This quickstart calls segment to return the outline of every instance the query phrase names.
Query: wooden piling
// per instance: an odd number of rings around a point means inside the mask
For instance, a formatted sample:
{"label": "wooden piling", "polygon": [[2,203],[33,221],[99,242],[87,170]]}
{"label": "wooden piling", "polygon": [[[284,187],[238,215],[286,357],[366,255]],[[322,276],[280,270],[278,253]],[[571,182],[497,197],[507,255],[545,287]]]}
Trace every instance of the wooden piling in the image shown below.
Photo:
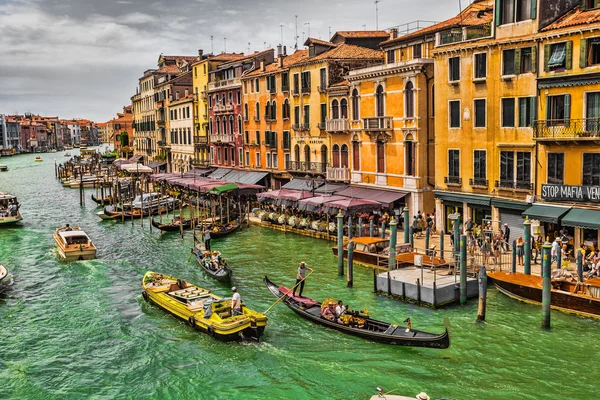
{"label": "wooden piling", "polygon": [[479,286],[479,295],[478,312],[477,321],[485,321],[486,313],[486,308],[487,286],[487,276],[485,264],[480,267],[478,282]]}
{"label": "wooden piling", "polygon": [[548,242],[545,242],[543,246],[542,267],[542,328],[550,328],[551,292],[551,249],[552,245]]}
{"label": "wooden piling", "polygon": [[467,298],[467,256],[466,235],[462,234],[464,235],[460,235],[459,245],[460,253],[460,304],[462,305],[466,304]]}
{"label": "wooden piling", "polygon": [[516,273],[517,256],[516,247],[516,240],[513,240],[512,247],[512,260],[511,273]]}
{"label": "wooden piling", "polygon": [[353,254],[355,247],[355,243],[351,240],[348,245],[348,258],[347,262],[348,266],[347,287],[353,287]]}
{"label": "wooden piling", "polygon": [[343,215],[340,209],[337,218],[337,224],[338,258],[338,272],[339,276],[343,276],[344,272],[343,263],[343,256],[344,252],[343,245]]}
{"label": "wooden piling", "polygon": [[577,251],[576,260],[577,272],[578,276],[578,280],[579,282],[583,282],[584,278],[583,277],[583,257],[582,253],[578,250]]}
{"label": "wooden piling", "polygon": [[524,225],[524,274],[529,275],[531,274],[531,257],[532,253],[531,238],[531,223],[527,215]]}
{"label": "wooden piling", "polygon": [[409,209],[407,204],[405,204],[405,206],[403,210],[404,218],[404,243],[410,243],[410,222]]}

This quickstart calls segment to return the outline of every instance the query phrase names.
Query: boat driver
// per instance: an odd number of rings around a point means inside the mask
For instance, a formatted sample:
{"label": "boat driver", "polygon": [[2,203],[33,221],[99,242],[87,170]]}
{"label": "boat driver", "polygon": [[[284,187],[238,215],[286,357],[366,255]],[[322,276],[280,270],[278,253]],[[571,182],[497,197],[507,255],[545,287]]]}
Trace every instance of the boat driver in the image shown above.
{"label": "boat driver", "polygon": [[231,315],[233,316],[240,315],[242,314],[241,305],[241,299],[240,295],[237,291],[237,287],[232,287],[232,289],[231,289],[233,293],[232,297],[231,310]]}

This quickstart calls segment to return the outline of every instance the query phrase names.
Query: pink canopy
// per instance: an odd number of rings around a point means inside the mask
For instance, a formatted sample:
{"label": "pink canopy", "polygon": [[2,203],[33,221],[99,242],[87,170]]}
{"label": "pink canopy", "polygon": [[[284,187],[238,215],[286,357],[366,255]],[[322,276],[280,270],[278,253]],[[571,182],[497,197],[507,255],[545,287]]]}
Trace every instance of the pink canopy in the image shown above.
{"label": "pink canopy", "polygon": [[342,196],[331,195],[329,196],[320,196],[308,198],[303,199],[298,202],[298,208],[303,211],[307,211],[314,212],[319,211],[321,206],[326,203],[334,201],[348,199]]}
{"label": "pink canopy", "polygon": [[382,207],[382,204],[378,202],[369,200],[354,199],[350,198],[344,198],[346,199],[328,202],[324,204],[325,212],[332,214],[336,214],[340,209],[348,213],[365,212],[369,212],[373,211],[378,210]]}

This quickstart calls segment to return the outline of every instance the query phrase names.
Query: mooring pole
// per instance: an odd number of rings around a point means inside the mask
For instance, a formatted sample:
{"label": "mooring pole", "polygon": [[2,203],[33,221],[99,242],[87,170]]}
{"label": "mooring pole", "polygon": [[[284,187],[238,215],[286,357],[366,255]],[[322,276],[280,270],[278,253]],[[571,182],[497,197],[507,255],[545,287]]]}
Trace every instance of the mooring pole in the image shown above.
{"label": "mooring pole", "polygon": [[338,256],[338,272],[339,276],[343,276],[344,273],[343,268],[343,255],[344,251],[343,246],[343,220],[344,218],[340,208],[337,218],[337,222]]}
{"label": "mooring pole", "polygon": [[394,217],[392,217],[392,221],[390,223],[391,235],[390,235],[389,258],[389,269],[392,270],[396,269],[396,255],[397,233],[397,223]]}
{"label": "mooring pole", "polygon": [[511,273],[516,273],[517,254],[516,251],[516,240],[513,240],[512,251],[512,262]]}
{"label": "mooring pole", "polygon": [[487,283],[487,277],[485,264],[480,267],[478,282],[479,284],[479,295],[478,312],[477,321],[485,321],[486,313],[486,305]]}
{"label": "mooring pole", "polygon": [[557,249],[556,257],[557,259],[557,269],[561,269],[562,265],[562,249],[560,245],[559,245]]}
{"label": "mooring pole", "polygon": [[466,304],[467,298],[467,256],[466,235],[460,235],[459,243],[460,253],[460,304],[462,305]]}
{"label": "mooring pole", "polygon": [[386,229],[385,224],[386,226],[385,221],[382,217],[381,230],[381,238],[384,239],[385,239],[386,232],[385,231]]}
{"label": "mooring pole", "polygon": [[543,244],[543,254],[542,258],[543,262],[542,269],[542,325],[543,328],[550,328],[551,293],[551,245],[548,241]]}
{"label": "mooring pole", "polygon": [[372,216],[369,220],[369,235],[371,238],[374,237],[374,219]]}
{"label": "mooring pole", "polygon": [[577,267],[577,271],[579,282],[583,282],[583,254],[580,252],[582,251],[577,250],[576,263]]}
{"label": "mooring pole", "polygon": [[409,209],[406,203],[405,206],[403,210],[404,218],[404,243],[410,243],[410,228]]}
{"label": "mooring pole", "polygon": [[348,255],[347,266],[348,270],[347,283],[347,287],[353,287],[353,254],[355,247],[355,243],[351,240],[348,244]]}
{"label": "mooring pole", "polygon": [[445,239],[445,234],[444,230],[441,230],[440,233],[440,255],[441,259],[445,259],[444,255]]}
{"label": "mooring pole", "polygon": [[459,254],[460,250],[460,223],[461,225],[460,217],[457,217],[454,221],[453,229],[454,231],[454,252],[455,254]]}
{"label": "mooring pole", "polygon": [[408,228],[409,236],[409,240],[408,242],[410,245],[411,250],[415,249],[414,248],[414,231],[412,226],[409,226]]}
{"label": "mooring pole", "polygon": [[348,218],[348,234],[347,236],[349,240],[351,240],[353,236],[352,233],[353,228],[352,221],[352,217],[351,214]]}
{"label": "mooring pole", "polygon": [[524,242],[525,240],[524,247],[524,274],[529,275],[531,274],[531,258],[532,254],[531,241],[531,223],[527,215],[524,225]]}
{"label": "mooring pole", "polygon": [[430,240],[430,236],[431,232],[430,231],[430,227],[427,227],[425,233],[425,248],[426,254],[429,254]]}

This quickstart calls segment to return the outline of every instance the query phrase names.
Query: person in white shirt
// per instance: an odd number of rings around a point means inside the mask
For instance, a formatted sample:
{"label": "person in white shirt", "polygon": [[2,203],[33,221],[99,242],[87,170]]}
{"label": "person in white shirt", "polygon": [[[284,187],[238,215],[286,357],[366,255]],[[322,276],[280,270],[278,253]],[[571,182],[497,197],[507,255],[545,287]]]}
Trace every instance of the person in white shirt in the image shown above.
{"label": "person in white shirt", "polygon": [[557,262],[559,266],[561,261],[558,258],[558,253],[560,250],[561,246],[561,242],[559,237],[558,236],[552,244],[551,253],[551,262]]}
{"label": "person in white shirt", "polygon": [[231,308],[232,312],[232,316],[239,315],[243,314],[242,313],[241,306],[241,299],[240,295],[237,291],[237,287],[232,287],[232,289],[231,289],[233,293],[232,298]]}
{"label": "person in white shirt", "polygon": [[336,308],[336,317],[338,317],[338,318],[345,314],[347,309],[346,308],[341,300],[339,300],[337,305]]}

